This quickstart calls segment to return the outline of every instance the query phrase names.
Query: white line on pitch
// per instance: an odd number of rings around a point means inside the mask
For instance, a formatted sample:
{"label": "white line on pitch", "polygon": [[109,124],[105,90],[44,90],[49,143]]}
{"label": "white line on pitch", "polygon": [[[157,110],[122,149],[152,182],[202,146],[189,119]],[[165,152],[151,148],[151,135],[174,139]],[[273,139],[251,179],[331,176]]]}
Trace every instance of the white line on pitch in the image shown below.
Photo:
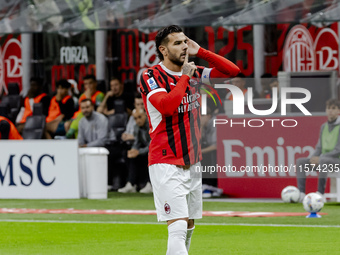
{"label": "white line on pitch", "polygon": [[[69,221],[47,220],[20,220],[4,219],[0,219],[0,222],[31,223],[60,223],[83,224],[130,224],[153,225],[165,225],[165,223],[161,222],[134,222],[126,221],[128,222],[120,221]],[[258,224],[238,223],[196,223],[196,225],[227,226],[243,226],[266,227],[302,227],[307,228],[305,227],[311,228],[315,227],[316,228],[340,228],[340,225],[305,225],[283,224]]]}

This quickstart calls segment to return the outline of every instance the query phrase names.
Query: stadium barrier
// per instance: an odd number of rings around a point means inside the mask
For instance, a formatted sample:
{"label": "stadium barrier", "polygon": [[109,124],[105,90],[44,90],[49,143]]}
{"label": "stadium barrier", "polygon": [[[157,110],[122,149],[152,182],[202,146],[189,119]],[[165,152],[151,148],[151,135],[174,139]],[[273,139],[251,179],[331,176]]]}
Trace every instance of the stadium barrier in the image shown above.
{"label": "stadium barrier", "polygon": [[69,199],[80,198],[79,186],[78,163],[78,144],[77,140],[40,140],[4,141],[0,141],[0,198],[11,199]]}

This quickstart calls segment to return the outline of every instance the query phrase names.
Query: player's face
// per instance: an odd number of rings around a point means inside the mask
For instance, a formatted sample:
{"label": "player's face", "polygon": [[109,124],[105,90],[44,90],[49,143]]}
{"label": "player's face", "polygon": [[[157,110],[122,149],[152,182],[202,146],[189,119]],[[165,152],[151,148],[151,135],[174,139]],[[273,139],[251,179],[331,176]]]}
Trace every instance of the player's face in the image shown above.
{"label": "player's face", "polygon": [[340,109],[336,106],[335,105],[331,105],[331,106],[326,107],[326,114],[328,118],[328,121],[332,122],[332,121],[336,120],[340,113]]}
{"label": "player's face", "polygon": [[184,33],[182,32],[180,33],[173,33],[168,35],[169,42],[168,43],[166,49],[167,47],[167,55],[164,57],[167,57],[170,61],[179,66],[182,66],[184,62],[187,50],[188,50],[188,46],[187,44],[188,40]]}
{"label": "player's face", "polygon": [[81,101],[80,106],[81,111],[85,117],[90,117],[94,109],[93,106],[90,101],[84,101],[86,102],[82,102]]}

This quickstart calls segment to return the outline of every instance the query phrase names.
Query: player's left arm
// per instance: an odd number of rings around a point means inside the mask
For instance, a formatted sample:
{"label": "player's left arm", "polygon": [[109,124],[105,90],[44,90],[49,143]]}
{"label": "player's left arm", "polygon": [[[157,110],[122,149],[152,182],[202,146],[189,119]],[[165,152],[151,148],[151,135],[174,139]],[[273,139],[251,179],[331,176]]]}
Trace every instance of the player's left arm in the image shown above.
{"label": "player's left arm", "polygon": [[227,59],[219,55],[212,52],[201,47],[194,41],[188,38],[186,39],[188,39],[189,55],[191,56],[195,56],[207,61],[208,62],[212,65],[215,66],[211,69],[210,74],[210,78],[220,78],[233,77],[237,75],[240,71],[240,69],[233,63]]}

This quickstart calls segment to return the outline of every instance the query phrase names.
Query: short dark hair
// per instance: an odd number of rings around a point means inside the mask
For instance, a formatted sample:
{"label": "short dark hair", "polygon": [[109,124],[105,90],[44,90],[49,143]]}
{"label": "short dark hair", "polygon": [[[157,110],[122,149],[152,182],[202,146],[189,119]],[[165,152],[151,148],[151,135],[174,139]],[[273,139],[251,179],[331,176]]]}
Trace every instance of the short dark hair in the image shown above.
{"label": "short dark hair", "polygon": [[92,105],[93,105],[92,100],[88,98],[83,98],[85,99],[82,99],[80,103],[87,102],[88,100],[91,104]]}
{"label": "short dark hair", "polygon": [[62,79],[56,82],[56,87],[58,88],[60,86],[63,88],[69,89],[71,86],[71,85],[66,79]]}
{"label": "short dark hair", "polygon": [[163,54],[160,52],[159,47],[162,44],[167,44],[169,40],[168,35],[172,33],[178,33],[183,32],[182,28],[176,25],[170,25],[159,30],[157,34],[155,39],[156,45],[156,51],[158,56],[160,60],[164,60]]}
{"label": "short dark hair", "polygon": [[84,75],[83,80],[91,79],[95,81],[96,81],[96,76],[92,74],[89,74],[85,76]]}
{"label": "short dark hair", "polygon": [[327,99],[326,106],[327,107],[335,106],[338,107],[340,110],[340,101],[337,99],[329,99],[328,101]]}

